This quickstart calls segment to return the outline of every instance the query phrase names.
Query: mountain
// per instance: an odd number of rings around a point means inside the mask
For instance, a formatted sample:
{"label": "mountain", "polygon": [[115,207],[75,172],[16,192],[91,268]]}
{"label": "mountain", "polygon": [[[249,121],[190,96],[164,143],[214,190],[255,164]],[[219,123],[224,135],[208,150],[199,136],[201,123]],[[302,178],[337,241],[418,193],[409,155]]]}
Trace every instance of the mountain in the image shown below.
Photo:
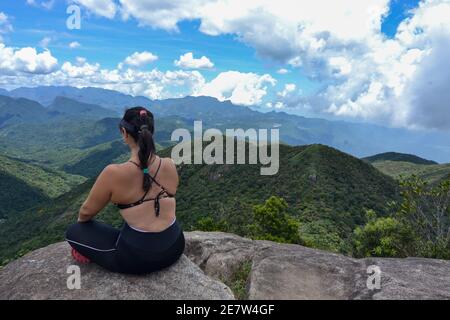
{"label": "mountain", "polygon": [[44,87],[20,88],[8,92],[12,96],[34,99],[44,105],[50,105],[55,98],[59,96],[76,100],[84,103],[95,104],[122,114],[125,107],[130,106],[142,105],[150,108],[157,118],[171,116],[176,116],[184,118],[190,121],[197,120],[203,120],[205,127],[220,128],[279,128],[282,142],[294,145],[299,145],[319,143],[328,145],[358,157],[366,157],[370,155],[394,150],[398,152],[413,154],[442,163],[450,162],[450,149],[447,144],[450,139],[450,132],[436,132],[391,128],[365,123],[354,123],[342,121],[330,121],[322,119],[308,118],[280,112],[263,113],[246,107],[233,105],[230,101],[221,102],[214,98],[208,97],[189,97],[161,100],[152,100],[139,96],[135,97],[110,90],[96,88]]}
{"label": "mountain", "polygon": [[46,108],[37,102],[26,98],[13,98],[0,95],[0,128],[16,124],[34,124],[51,123],[52,125],[57,122],[71,120],[97,120],[109,117],[119,117],[118,113],[97,105],[78,102],[78,101],[62,97],[56,97],[50,105]]}
{"label": "mountain", "polygon": [[[99,120],[93,120],[83,119],[73,120],[65,118],[58,121],[52,121],[51,125],[44,125],[37,123],[23,123],[13,124],[0,128],[0,153],[12,157],[33,161],[38,164],[60,169],[64,167],[68,168],[94,152],[101,151],[107,148],[105,144],[121,139],[118,127],[120,118],[106,118]],[[158,149],[173,144],[170,140],[172,132],[177,128],[187,128],[191,130],[193,124],[180,117],[172,116],[158,119],[156,125],[155,139]],[[97,168],[95,164],[90,164],[91,169]]]}
{"label": "mountain", "polygon": [[45,201],[51,198],[55,198],[69,191],[75,186],[85,181],[86,178],[79,176],[71,175],[61,171],[52,170],[19,160],[0,155],[0,202],[2,205],[0,208],[0,217],[18,211],[23,210],[43,201]]}
{"label": "mountain", "polygon": [[0,88],[0,95],[5,96],[9,96],[9,91],[8,91],[4,89]]}
{"label": "mountain", "polygon": [[[355,226],[365,222],[365,209],[373,209],[382,215],[386,211],[385,204],[397,196],[397,185],[393,179],[381,173],[369,164],[335,149],[321,145],[294,147],[280,144],[280,165],[278,174],[271,176],[260,176],[260,165],[219,165],[179,165],[179,170],[181,183],[177,194],[177,216],[186,231],[196,229],[200,219],[209,217],[218,223],[225,223],[227,231],[245,235],[248,226],[252,221],[252,209],[253,205],[262,203],[273,194],[287,199],[290,214],[301,221],[302,233],[309,245],[334,251],[348,252],[348,238]],[[37,205],[11,217],[2,223],[0,230],[0,260],[15,257],[19,254],[62,239],[66,226],[75,220],[79,207],[85,199],[94,181],[92,179],[84,183],[76,186],[69,192],[44,204]],[[108,205],[98,218],[117,226],[121,226],[121,219],[115,207]],[[167,156],[172,152],[170,148],[161,151],[161,156]]]}
{"label": "mountain", "polygon": [[44,121],[48,119],[45,108],[37,102],[27,99],[23,98],[19,98],[15,99],[7,96],[0,95],[0,128],[4,127],[10,124],[23,123],[39,123]]}
{"label": "mountain", "polygon": [[106,118],[98,121],[78,119],[80,120],[67,120],[53,121],[51,125],[43,125],[39,123],[22,123],[6,126],[0,129],[0,152],[11,157],[35,161],[35,163],[56,168],[71,162],[81,154],[86,153],[88,149],[97,145],[119,139],[120,135],[118,128],[118,119],[110,118]]}
{"label": "mountain", "polygon": [[59,96],[58,95],[50,105],[49,105],[47,110],[50,115],[55,116],[66,116],[69,118],[92,119],[93,120],[97,119],[101,119],[109,117],[117,117],[120,115],[118,113],[113,111],[94,104],[90,104],[84,103],[71,99]]}
{"label": "mountain", "polygon": [[125,107],[125,106],[148,105],[150,100],[144,97],[135,97],[120,93],[116,91],[98,88],[87,87],[85,88],[78,88],[67,86],[40,86],[31,88],[25,87],[18,88],[10,91],[9,95],[13,97],[23,97],[37,101],[43,105],[46,106],[50,105],[57,97],[65,97],[85,103],[97,105],[122,113]]}
{"label": "mountain", "polygon": [[379,161],[394,161],[407,162],[415,164],[426,165],[434,165],[438,164],[437,162],[429,160],[424,159],[414,155],[409,154],[405,154],[394,152],[386,152],[388,153],[384,153],[375,155],[368,157],[362,159],[364,160],[373,163]]}
{"label": "mountain", "polygon": [[[39,203],[45,203],[49,198],[42,192],[32,186],[10,174],[2,171],[0,173],[0,226],[3,227],[5,217],[9,215],[14,216],[15,212],[19,212]],[[24,229],[24,226],[20,227]]]}
{"label": "mountain", "polygon": [[377,161],[371,164],[383,173],[392,177],[396,179],[405,178],[415,175],[431,183],[436,183],[444,179],[450,175],[450,164],[439,164],[433,165],[417,164],[409,162],[397,161],[386,160],[384,161]]}
{"label": "mountain", "polygon": [[96,177],[108,164],[117,162],[123,159],[121,156],[128,156],[129,150],[127,145],[121,141],[116,140],[111,142],[107,142],[96,146],[90,149],[88,153],[83,153],[75,162],[63,165],[62,169],[69,173],[79,175],[86,177]]}
{"label": "mountain", "polygon": [[388,152],[364,158],[362,160],[372,164],[376,168],[383,173],[396,179],[403,179],[415,175],[431,183],[436,183],[446,178],[450,175],[450,164],[439,164],[433,161],[421,158],[415,155],[392,152]]}

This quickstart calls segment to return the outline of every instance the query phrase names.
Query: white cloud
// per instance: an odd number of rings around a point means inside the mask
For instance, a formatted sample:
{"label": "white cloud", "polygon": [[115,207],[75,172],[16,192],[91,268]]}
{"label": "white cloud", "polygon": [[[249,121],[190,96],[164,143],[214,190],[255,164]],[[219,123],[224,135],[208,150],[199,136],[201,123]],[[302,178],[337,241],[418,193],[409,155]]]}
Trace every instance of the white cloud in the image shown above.
{"label": "white cloud", "polygon": [[0,41],[2,41],[2,34],[4,34],[13,31],[13,28],[8,16],[4,13],[0,11]]}
{"label": "white cloud", "polygon": [[179,70],[162,72],[156,69],[149,71],[143,71],[129,68],[125,69],[104,69],[97,63],[91,63],[82,57],[77,57],[74,63],[67,61],[62,64],[61,68],[47,74],[25,74],[16,70],[3,70],[8,64],[3,65],[3,52],[0,46],[0,85],[11,89],[16,87],[27,86],[54,85],[68,85],[78,87],[97,87],[114,90],[133,95],[141,95],[146,96],[152,99],[162,99],[177,96],[184,96],[198,90],[205,84],[205,80],[201,74],[197,71],[189,71]]}
{"label": "white cloud", "polygon": [[39,43],[40,46],[46,49],[50,43],[52,39],[49,37],[44,37]]}
{"label": "white cloud", "polygon": [[41,7],[45,9],[50,10],[52,9],[55,3],[55,0],[51,0],[45,1],[36,2],[35,0],[27,0],[26,3],[28,5],[36,7]]}
{"label": "white cloud", "polygon": [[214,65],[210,60],[210,59],[205,56],[200,57],[202,58],[195,59],[192,52],[189,52],[185,54],[180,56],[179,59],[174,61],[174,65],[182,68],[195,69],[209,69],[214,67]]}
{"label": "white cloud", "polygon": [[0,74],[15,74],[23,72],[25,73],[42,74],[52,73],[57,68],[58,64],[57,59],[51,55],[50,51],[46,50],[40,53],[37,52],[35,48],[27,47],[19,49],[8,47],[1,43],[0,44]]}
{"label": "white cloud", "polygon": [[[412,11],[412,16],[401,24],[395,39],[386,39],[381,33],[381,23],[389,8],[389,0],[343,0],[339,1],[319,0],[312,2],[308,0],[280,0],[275,2],[270,0],[190,0],[165,2],[137,0],[120,0],[122,15],[126,18],[135,18],[140,24],[172,31],[178,31],[178,21],[200,19],[200,32],[210,35],[235,34],[240,41],[254,48],[259,56],[282,63],[301,70],[303,75],[327,85],[315,96],[304,100],[302,104],[315,106],[317,112],[330,112],[340,116],[355,117],[377,121],[387,121],[397,125],[408,125],[420,122],[419,118],[413,121],[409,117],[412,102],[404,97],[407,90],[420,74],[427,74],[419,66],[440,42],[435,35],[445,33],[450,23],[449,0],[422,0],[418,9]],[[209,88],[207,92],[223,98],[222,90]],[[435,72],[444,73],[445,67]],[[300,106],[303,101],[296,100]]]}
{"label": "white cloud", "polygon": [[74,2],[83,6],[90,11],[99,16],[100,16],[111,19],[115,17],[117,10],[117,6],[113,0],[73,0]]}
{"label": "white cloud", "polygon": [[277,93],[278,96],[283,98],[286,97],[290,94],[296,90],[296,84],[292,83],[287,83],[289,84],[285,84],[284,89],[280,92]]}
{"label": "white cloud", "polygon": [[[254,48],[258,56],[281,64],[293,72],[297,72],[321,84],[319,91],[313,97],[302,96],[294,91],[283,96],[277,95],[271,105],[286,108],[314,108],[316,113],[328,112],[338,116],[353,117],[392,124],[400,126],[441,128],[450,126],[450,120],[445,115],[450,114],[445,93],[450,91],[448,76],[450,56],[448,50],[450,35],[450,0],[422,0],[418,8],[411,11],[411,16],[401,23],[394,39],[386,38],[381,32],[381,23],[389,8],[389,0],[342,0],[338,1],[320,0],[277,0],[176,0],[172,1],[140,0],[76,0],[85,7],[100,16],[111,18],[119,11],[124,19],[137,19],[140,26],[148,26],[177,33],[179,21],[198,19],[200,23],[200,31],[211,36],[230,34],[243,43]],[[210,82],[206,83],[200,73],[174,74],[161,73],[154,71],[140,75],[174,84],[181,78],[197,94],[205,94],[247,105],[260,104],[275,81],[271,76],[233,71],[223,72]],[[104,70],[100,68],[94,73],[99,77],[88,81],[102,81],[116,77],[121,85],[133,80],[139,71],[124,68],[124,66],[139,66],[138,59],[128,64],[124,61],[119,70]],[[148,80],[142,89],[136,84],[124,86],[130,91],[150,93],[154,96],[166,94],[164,85]],[[77,73],[73,66],[67,65],[67,71]],[[282,68],[277,73],[284,74],[288,69]],[[181,57],[177,61],[182,66]]]}
{"label": "white cloud", "polygon": [[228,100],[235,104],[242,105],[256,105],[261,104],[263,98],[267,93],[267,85],[275,85],[277,81],[268,74],[260,75],[253,73],[243,73],[236,71],[228,71],[221,73],[214,79],[203,86],[196,92],[192,95],[198,96],[203,95],[214,97],[221,101]]}
{"label": "white cloud", "polygon": [[124,65],[126,65],[134,67],[139,67],[148,64],[157,60],[158,58],[159,57],[150,52],[144,51],[142,52],[136,52],[126,58],[123,62],[123,63],[119,64],[119,69],[123,68]]}
{"label": "white cloud", "polygon": [[69,43],[69,48],[73,49],[76,48],[80,47],[81,45],[79,42],[75,41]]}
{"label": "white cloud", "polygon": [[279,74],[283,74],[281,75],[289,73],[290,71],[284,68],[281,68],[277,70],[278,75]]}

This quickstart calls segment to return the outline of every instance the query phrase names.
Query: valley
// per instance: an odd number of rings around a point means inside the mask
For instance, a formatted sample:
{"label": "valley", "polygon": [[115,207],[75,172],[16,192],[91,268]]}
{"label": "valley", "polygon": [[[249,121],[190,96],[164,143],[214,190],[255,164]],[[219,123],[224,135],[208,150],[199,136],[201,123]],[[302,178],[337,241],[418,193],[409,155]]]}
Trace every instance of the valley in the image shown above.
{"label": "valley", "polygon": [[[251,237],[255,225],[254,208],[273,196],[286,200],[288,216],[298,222],[302,245],[350,255],[354,255],[353,232],[368,222],[367,211],[374,212],[379,218],[388,217],[393,213],[389,203],[400,201],[400,186],[397,179],[415,174],[430,182],[436,183],[443,180],[450,171],[449,166],[408,154],[393,153],[381,154],[375,152],[390,151],[393,144],[381,144],[384,135],[393,135],[405,152],[428,136],[420,134],[415,142],[403,143],[409,135],[396,129],[378,129],[374,126],[305,118],[279,113],[263,113],[205,97],[190,97],[149,102],[144,97],[133,97],[101,89],[90,88],[84,89],[54,87],[49,89],[54,95],[35,89],[15,90],[0,98],[0,183],[2,208],[0,212],[0,265],[32,250],[63,239],[66,226],[75,221],[79,208],[99,173],[106,165],[125,161],[129,155],[127,147],[121,140],[118,127],[120,109],[118,104],[112,106],[108,104],[115,97],[124,105],[134,103],[148,103],[156,118],[155,138],[159,155],[170,157],[174,142],[169,139],[176,128],[185,128],[192,133],[194,120],[202,120],[205,128],[216,128],[224,131],[228,128],[280,129],[279,169],[276,175],[262,176],[260,164],[189,164],[178,165],[181,184],[177,193],[177,217],[185,230],[224,231]],[[123,222],[116,208],[109,204],[97,218],[119,227]],[[436,154],[431,146],[422,150],[426,154]],[[372,132],[373,143],[367,143],[367,130]],[[444,152],[431,159],[448,159]],[[369,154],[374,156],[362,159],[356,156]]]}

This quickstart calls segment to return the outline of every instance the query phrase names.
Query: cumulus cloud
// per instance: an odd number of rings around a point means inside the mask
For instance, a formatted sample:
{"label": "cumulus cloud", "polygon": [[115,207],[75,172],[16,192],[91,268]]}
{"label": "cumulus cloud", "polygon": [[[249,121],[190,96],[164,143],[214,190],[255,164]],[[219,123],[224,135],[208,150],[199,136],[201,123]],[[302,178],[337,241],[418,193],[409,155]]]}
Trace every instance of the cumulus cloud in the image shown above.
{"label": "cumulus cloud", "polygon": [[281,68],[277,70],[277,73],[282,75],[285,74],[289,73],[290,71],[285,68]]}
{"label": "cumulus cloud", "polygon": [[47,49],[40,53],[39,54],[35,48],[28,47],[17,49],[5,46],[3,43],[0,43],[0,74],[14,74],[22,72],[37,74],[47,74],[52,72],[57,69],[58,62]]}
{"label": "cumulus cloud", "polygon": [[74,49],[80,47],[81,45],[79,42],[75,41],[69,43],[69,48]]}
{"label": "cumulus cloud", "polygon": [[196,70],[192,71],[176,70],[163,72],[156,69],[149,71],[141,71],[133,68],[113,69],[102,68],[100,64],[88,62],[86,58],[82,57],[77,57],[74,62],[67,61],[62,64],[61,68],[57,69],[52,72],[44,74],[45,73],[26,74],[15,69],[5,69],[11,64],[3,63],[4,51],[0,44],[0,85],[3,87],[13,88],[23,86],[56,85],[68,85],[78,87],[97,87],[114,90],[133,95],[142,95],[154,99],[162,99],[171,97],[188,95],[202,87],[205,83],[203,76]]}
{"label": "cumulus cloud", "polygon": [[72,1],[80,5],[81,5],[90,11],[99,16],[100,16],[111,19],[114,18],[118,9],[117,6],[113,0],[74,0]]}
{"label": "cumulus cloud", "polygon": [[[200,31],[209,35],[236,34],[238,40],[254,48],[259,56],[285,64],[300,71],[312,80],[323,83],[323,89],[313,96],[296,99],[297,106],[313,106],[317,112],[328,112],[338,116],[355,117],[377,121],[387,121],[395,125],[410,126],[414,124],[434,127],[430,121],[425,122],[413,117],[419,114],[414,101],[421,101],[418,97],[414,99],[406,97],[428,72],[424,68],[433,69],[427,58],[434,51],[442,51],[435,33],[447,38],[446,33],[450,23],[448,19],[450,4],[448,0],[424,0],[399,27],[397,37],[388,40],[381,32],[381,24],[389,9],[389,0],[343,0],[339,1],[317,0],[313,2],[306,0],[281,0],[274,2],[270,0],[211,0],[189,0],[168,2],[136,0],[120,0],[122,17],[136,19],[140,24],[177,32],[179,21],[196,19],[200,20]],[[209,88],[210,92],[222,98],[221,93]],[[414,96],[418,96],[423,90],[416,89]],[[285,74],[287,69],[283,68],[277,73]],[[439,86],[422,86],[431,90]],[[434,70],[441,75],[446,69]],[[424,97],[432,95],[429,91]],[[440,63],[445,66],[445,61]]]}
{"label": "cumulus cloud", "polygon": [[228,71],[221,73],[215,78],[201,87],[198,91],[193,94],[195,96],[205,95],[214,97],[221,101],[228,100],[235,104],[248,106],[253,105],[257,105],[261,103],[263,98],[267,93],[268,85],[274,86],[277,81],[268,74],[260,75],[253,73],[243,73],[236,71]]}
{"label": "cumulus cloud", "polygon": [[214,65],[210,60],[210,59],[205,56],[200,57],[202,58],[195,59],[192,52],[188,52],[187,54],[181,55],[179,59],[174,61],[174,65],[182,68],[195,69],[209,69],[214,67]]}
{"label": "cumulus cloud", "polygon": [[295,91],[296,87],[296,84],[292,83],[287,83],[289,84],[285,84],[284,89],[276,94],[280,97],[286,97],[290,94]]}
{"label": "cumulus cloud", "polygon": [[155,55],[150,52],[144,51],[142,52],[136,52],[126,58],[123,62],[119,64],[119,69],[123,68],[124,65],[126,65],[134,67],[140,67],[155,61],[159,58]]}
{"label": "cumulus cloud", "polygon": [[[394,38],[388,38],[381,33],[381,24],[389,9],[389,0],[342,0],[338,1],[280,0],[182,0],[168,1],[146,0],[75,0],[81,5],[100,16],[114,18],[119,11],[123,19],[135,19],[141,25],[177,33],[179,21],[199,19],[200,31],[211,36],[231,34],[238,40],[254,48],[258,56],[284,66],[276,73],[300,72],[308,78],[321,84],[320,89],[312,96],[302,96],[296,88],[290,91],[287,86],[276,94],[270,106],[276,108],[313,108],[316,113],[330,113],[337,116],[352,117],[410,127],[443,128],[450,127],[446,92],[450,92],[449,72],[450,4],[449,0],[423,0],[400,25]],[[151,62],[152,58],[141,64],[139,57],[131,55],[115,70],[104,70],[94,64],[86,65],[87,71],[97,68],[89,81],[103,81],[109,85],[132,83],[126,90],[162,96],[167,92],[157,83],[149,80],[142,86],[133,83],[136,74],[175,85],[180,81],[187,83],[194,93],[214,96],[221,100],[229,99],[238,104],[249,105],[260,104],[276,81],[271,76],[233,71],[224,72],[206,84],[200,73],[179,70],[172,74],[153,70],[142,74],[127,67],[136,67]],[[204,58],[194,59],[193,55],[184,55],[175,61],[176,66],[184,68],[197,68],[208,64]],[[79,74],[81,65],[71,64],[60,70],[66,76]]]}

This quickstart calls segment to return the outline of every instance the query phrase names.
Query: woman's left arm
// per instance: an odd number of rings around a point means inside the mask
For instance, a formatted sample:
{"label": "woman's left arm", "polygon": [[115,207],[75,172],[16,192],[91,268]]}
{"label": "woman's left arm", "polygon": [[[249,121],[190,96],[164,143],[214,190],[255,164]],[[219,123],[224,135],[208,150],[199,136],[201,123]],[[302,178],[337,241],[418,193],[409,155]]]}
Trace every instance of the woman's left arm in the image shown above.
{"label": "woman's left arm", "polygon": [[114,184],[114,173],[116,165],[108,165],[100,174],[96,180],[87,198],[84,202],[79,211],[78,222],[86,222],[90,220],[104,208],[109,202],[111,198],[112,194],[112,187]]}

